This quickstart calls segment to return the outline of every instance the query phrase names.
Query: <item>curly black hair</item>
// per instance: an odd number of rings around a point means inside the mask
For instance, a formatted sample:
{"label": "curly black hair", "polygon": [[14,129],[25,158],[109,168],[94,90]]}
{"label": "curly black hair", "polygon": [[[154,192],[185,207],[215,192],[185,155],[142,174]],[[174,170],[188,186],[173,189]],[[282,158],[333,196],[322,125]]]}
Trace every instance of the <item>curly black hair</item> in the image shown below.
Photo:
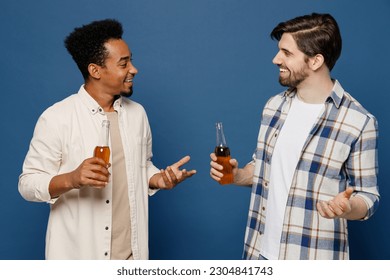
{"label": "curly black hair", "polygon": [[106,20],[95,21],[77,28],[67,36],[64,42],[66,48],[76,63],[85,80],[89,78],[88,66],[90,63],[94,63],[103,67],[106,58],[108,54],[104,44],[111,39],[122,39],[123,31],[121,23],[114,19],[104,19]]}

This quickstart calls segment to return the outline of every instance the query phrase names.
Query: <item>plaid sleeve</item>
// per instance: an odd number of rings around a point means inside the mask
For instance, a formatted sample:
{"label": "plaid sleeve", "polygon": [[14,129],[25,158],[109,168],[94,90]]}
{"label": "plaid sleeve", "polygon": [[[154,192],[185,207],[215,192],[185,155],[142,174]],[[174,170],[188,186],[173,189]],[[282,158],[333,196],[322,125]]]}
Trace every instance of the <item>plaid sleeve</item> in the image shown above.
{"label": "plaid sleeve", "polygon": [[355,195],[360,197],[366,202],[368,209],[367,215],[364,219],[371,217],[377,208],[379,203],[379,193],[377,184],[378,166],[377,146],[378,144],[378,126],[376,118],[369,114],[367,121],[362,131],[360,136],[354,144],[352,145],[350,154],[346,164],[346,169],[349,179],[349,185],[354,188]]}

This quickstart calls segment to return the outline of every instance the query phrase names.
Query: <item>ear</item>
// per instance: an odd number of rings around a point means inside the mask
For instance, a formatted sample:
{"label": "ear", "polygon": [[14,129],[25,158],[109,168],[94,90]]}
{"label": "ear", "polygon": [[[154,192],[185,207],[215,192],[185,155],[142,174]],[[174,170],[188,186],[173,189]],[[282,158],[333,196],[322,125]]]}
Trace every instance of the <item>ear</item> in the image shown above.
{"label": "ear", "polygon": [[99,70],[100,68],[97,64],[91,63],[88,66],[88,71],[91,77],[96,79],[100,79],[100,74]]}
{"label": "ear", "polygon": [[324,66],[324,58],[322,54],[318,54],[311,58],[309,64],[312,70],[315,71],[322,67],[323,64]]}

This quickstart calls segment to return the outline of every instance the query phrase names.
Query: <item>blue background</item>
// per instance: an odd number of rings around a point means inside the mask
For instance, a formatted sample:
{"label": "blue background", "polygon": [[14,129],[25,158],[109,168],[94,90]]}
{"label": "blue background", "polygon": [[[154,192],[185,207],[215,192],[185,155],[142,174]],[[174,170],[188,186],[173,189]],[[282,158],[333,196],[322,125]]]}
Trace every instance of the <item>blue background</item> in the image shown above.
{"label": "blue background", "polygon": [[0,145],[2,150],[0,211],[2,227],[0,231],[0,259],[43,259],[45,233],[49,208],[47,204],[23,201],[17,190],[18,178],[37,118],[47,107],[77,91],[83,80],[75,64],[63,46],[64,38],[73,28],[97,19],[116,18],[122,22],[125,30],[124,38],[130,46],[139,73],[135,80],[135,100],[143,104],[147,110],[154,137],[154,164],[163,168],[188,154],[193,158],[186,168],[198,170],[197,175],[171,191],[161,191],[150,199],[150,259],[240,259],[241,255],[250,196],[250,188],[230,186],[221,187],[209,177],[209,155],[215,144],[215,121],[224,122],[226,138],[233,154],[241,166],[249,161],[255,148],[261,111],[267,99],[283,89],[277,82],[278,69],[270,62],[277,51],[277,42],[270,40],[269,33],[278,22],[312,12],[330,12],[340,24],[343,40],[343,53],[332,73],[350,93],[378,118],[380,130],[379,155],[381,204],[376,214],[367,222],[350,222],[351,259],[390,259],[389,205],[389,191],[385,184],[390,162],[389,150],[385,144],[390,142],[388,105],[389,57],[390,33],[389,28],[390,2],[386,0],[361,1],[331,0],[224,0],[118,0],[114,1],[92,0],[53,1],[3,0],[0,4],[0,71],[2,115]]}

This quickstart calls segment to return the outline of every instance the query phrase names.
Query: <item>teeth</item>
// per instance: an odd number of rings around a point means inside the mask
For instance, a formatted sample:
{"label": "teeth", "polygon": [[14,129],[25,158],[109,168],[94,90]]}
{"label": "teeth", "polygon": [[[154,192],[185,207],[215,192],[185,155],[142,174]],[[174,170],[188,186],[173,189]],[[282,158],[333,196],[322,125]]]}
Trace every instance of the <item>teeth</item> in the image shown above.
{"label": "teeth", "polygon": [[126,79],[125,82],[132,82],[132,79]]}
{"label": "teeth", "polygon": [[289,70],[285,69],[280,68],[280,72],[289,72],[287,71]]}

